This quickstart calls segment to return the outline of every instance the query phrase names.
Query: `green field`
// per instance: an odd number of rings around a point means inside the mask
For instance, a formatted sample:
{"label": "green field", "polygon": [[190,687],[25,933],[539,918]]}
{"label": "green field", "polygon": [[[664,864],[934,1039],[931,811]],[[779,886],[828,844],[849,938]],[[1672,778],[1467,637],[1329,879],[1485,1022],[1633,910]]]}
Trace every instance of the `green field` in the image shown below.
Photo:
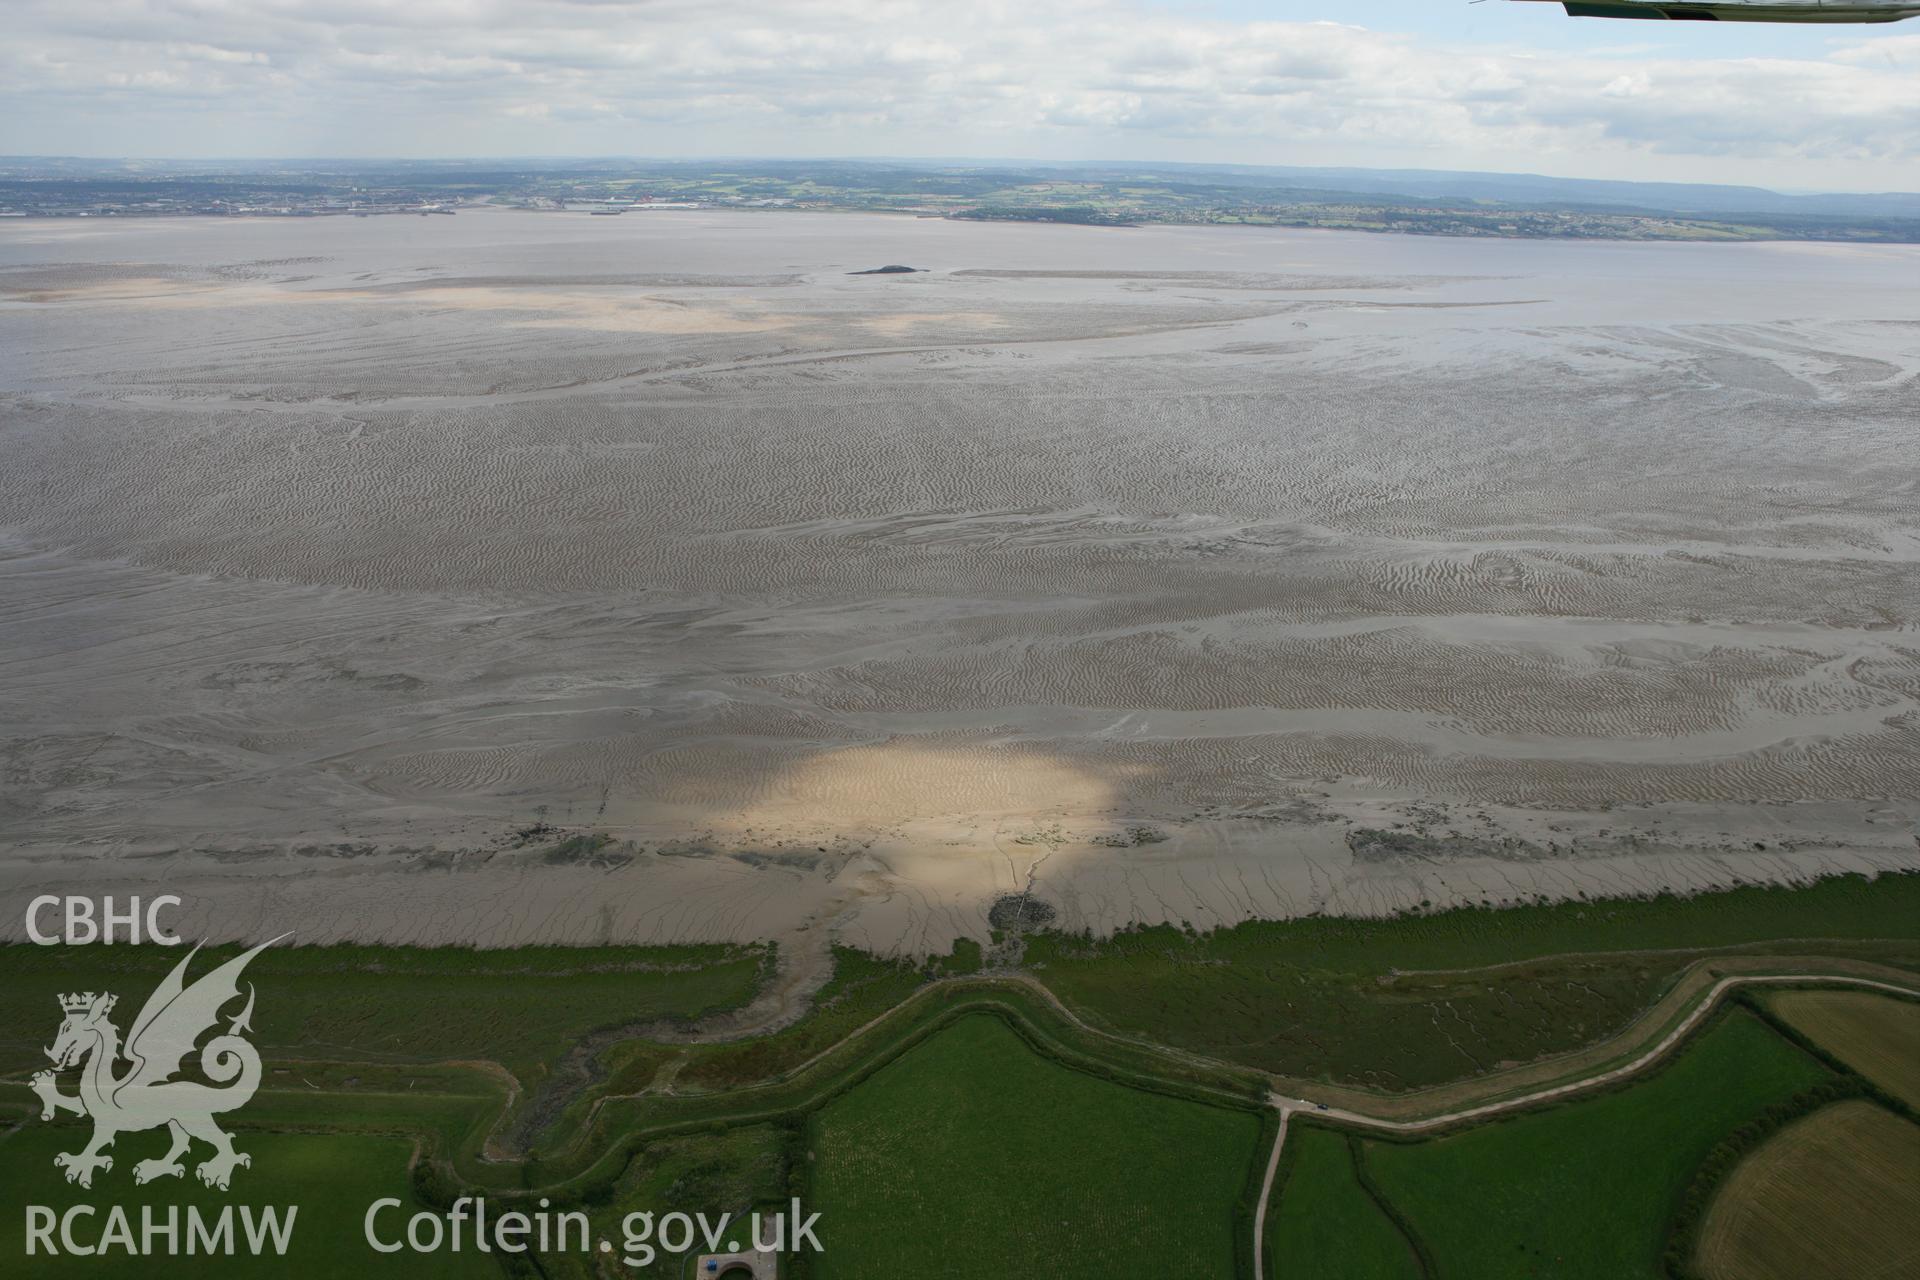
{"label": "green field", "polygon": [[[744,1210],[799,1194],[825,1213],[826,1280],[919,1276],[1235,1274],[1252,1245],[1245,1203],[1266,1157],[1263,1064],[1280,1062],[1383,1085],[1462,1077],[1503,1061],[1593,1042],[1637,1016],[1700,952],[1659,950],[1680,943],[1911,966],[1920,960],[1920,877],[1674,898],[1462,911],[1376,921],[1310,919],[1202,934],[1143,929],[1102,944],[1051,933],[1026,937],[1029,970],[1100,1024],[1233,1059],[1215,1062],[1086,1031],[1026,984],[973,973],[977,951],[913,965],[846,949],[808,1016],[771,1036],[709,1045],[636,1040],[636,1030],[744,1003],[769,969],[766,948],[711,947],[493,951],[283,947],[263,953],[249,972],[259,991],[255,1025],[266,1072],[259,1094],[231,1122],[241,1149],[277,1156],[238,1176],[236,1197],[278,1197],[293,1169],[307,1223],[391,1193],[443,1204],[465,1192],[584,1208],[605,1233],[631,1210]],[[1668,1068],[1614,1092],[1430,1141],[1360,1143],[1298,1121],[1268,1224],[1270,1258],[1291,1260],[1283,1275],[1398,1275],[1428,1259],[1442,1276],[1652,1276],[1680,1193],[1693,1187],[1709,1147],[1827,1070],[1745,1008],[1727,1011]],[[71,1190],[48,1162],[81,1140],[75,1121],[43,1126],[25,1084],[58,1024],[61,990],[120,992],[121,1026],[181,951],[131,947],[77,951],[0,947],[0,1181],[11,1203],[54,1203]],[[1892,1089],[1910,1058],[1884,1018],[1854,1016],[1812,1038]],[[1777,1013],[1915,1007],[1841,992],[1756,996]],[[549,1277],[596,1275],[602,1259],[557,1255],[540,1263]],[[138,1160],[150,1135],[131,1135],[115,1157]],[[319,1255],[302,1227],[302,1262],[334,1264]],[[671,1276],[681,1259],[664,1259],[640,1275]]]}
{"label": "green field", "polygon": [[1256,1116],[1125,1088],[1058,1065],[1038,1055],[1000,1018],[982,1014],[962,1017],[824,1108],[813,1121],[812,1206],[822,1213],[824,1251],[814,1268],[822,1280],[996,1280],[1020,1274],[1112,1280],[1235,1274],[1235,1208],[1258,1152],[1261,1129]]}
{"label": "green field", "polygon": [[[1064,935],[1040,935],[1027,941],[1027,962],[1037,976],[1093,1023],[1285,1075],[1396,1091],[1434,1085],[1589,1045],[1623,1029],[1665,991],[1700,949],[1719,948],[1850,956],[1920,968],[1920,875],[1889,875],[1874,881],[1840,876],[1807,888],[1749,888],[1694,896],[1457,910],[1377,920],[1314,918],[1245,924],[1205,935],[1164,927],[1134,930],[1100,942]],[[1829,939],[1812,948],[1787,939]]]}
{"label": "green field", "polygon": [[1708,1151],[1738,1125],[1830,1076],[1824,1067],[1741,1008],[1717,1018],[1672,1064],[1621,1090],[1422,1142],[1366,1141],[1364,1158],[1378,1188],[1398,1208],[1437,1263],[1438,1280],[1531,1280],[1544,1275],[1576,1280],[1660,1280],[1664,1274],[1661,1258],[1675,1204]]}
{"label": "green field", "polygon": [[1277,1203],[1270,1208],[1266,1243],[1270,1274],[1288,1280],[1422,1280],[1422,1266],[1405,1237],[1360,1183],[1348,1139],[1339,1133],[1295,1121],[1286,1143],[1284,1180],[1276,1186]]}
{"label": "green field", "polygon": [[[0,1258],[23,1260],[13,1275],[119,1277],[141,1280],[194,1275],[302,1278],[327,1275],[449,1277],[499,1275],[497,1266],[469,1255],[380,1255],[365,1244],[361,1219],[372,1200],[397,1196],[406,1207],[391,1218],[398,1223],[414,1211],[407,1172],[411,1143],[398,1137],[237,1133],[235,1146],[253,1157],[253,1166],[237,1171],[232,1194],[203,1187],[188,1168],[187,1176],[136,1187],[129,1171],[136,1160],[161,1154],[167,1145],[164,1133],[126,1134],[115,1145],[115,1168],[97,1176],[90,1191],[67,1183],[51,1162],[55,1153],[84,1146],[89,1127],[70,1117],[61,1124],[40,1124],[0,1134],[0,1199],[9,1207],[0,1216]],[[127,1206],[138,1230],[138,1206],[195,1205],[205,1214],[217,1214],[223,1205],[298,1206],[287,1257],[223,1257],[216,1266],[203,1259],[130,1257],[123,1249],[95,1257],[26,1258],[23,1205],[46,1205],[58,1213],[75,1204]],[[97,1214],[89,1231],[79,1233],[83,1244],[98,1240],[103,1219]]]}

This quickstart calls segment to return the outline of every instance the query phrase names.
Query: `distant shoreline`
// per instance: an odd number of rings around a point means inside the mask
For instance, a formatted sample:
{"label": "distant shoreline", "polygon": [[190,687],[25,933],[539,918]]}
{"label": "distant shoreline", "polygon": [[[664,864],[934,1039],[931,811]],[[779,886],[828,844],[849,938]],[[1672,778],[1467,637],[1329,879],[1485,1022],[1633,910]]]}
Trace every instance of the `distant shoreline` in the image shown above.
{"label": "distant shoreline", "polygon": [[603,215],[666,210],[852,211],[971,221],[1010,221],[1106,227],[1236,225],[1474,238],[1712,242],[1920,243],[1920,194],[1788,195],[1763,189],[1693,184],[1604,182],[1510,174],[1140,165],[955,164],[874,161],[524,162],[485,165],[372,161],[258,162],[258,168],[122,168],[113,163],[0,158],[0,217],[141,218],[168,216],[286,218],[447,214],[490,206]]}
{"label": "distant shoreline", "polygon": [[[932,213],[916,210],[849,206],[769,208],[713,204],[638,211],[662,215],[691,213],[818,214],[860,214],[967,223],[1004,223],[1109,230],[1135,230],[1159,227],[1323,231],[1445,239],[1616,243],[1731,244],[1792,243],[1863,245],[1920,245],[1920,222],[1905,234],[1799,234],[1714,221],[1654,220],[1673,224],[1671,229],[1619,226],[1612,234],[1592,229],[1563,232],[1486,229],[1456,220],[1388,225],[1329,217],[1255,219],[1201,216],[1148,219],[1089,219],[1049,216],[1048,212]],[[536,208],[524,206],[479,203],[450,209],[413,210],[277,212],[263,211],[177,211],[86,213],[0,212],[0,227],[12,223],[147,222],[218,219],[252,222],[301,222],[350,218],[430,217],[489,211],[506,211],[544,215],[605,216],[614,211]]]}

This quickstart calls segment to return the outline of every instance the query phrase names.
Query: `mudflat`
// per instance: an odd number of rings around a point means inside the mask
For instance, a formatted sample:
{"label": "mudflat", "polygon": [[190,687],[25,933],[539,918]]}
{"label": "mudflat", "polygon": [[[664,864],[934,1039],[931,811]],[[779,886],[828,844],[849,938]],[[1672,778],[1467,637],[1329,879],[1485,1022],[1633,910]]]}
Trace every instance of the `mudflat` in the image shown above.
{"label": "mudflat", "polygon": [[183,892],[191,931],[242,937],[298,919],[303,941],[665,941],[810,935],[911,952],[981,935],[1006,894],[1070,929],[1605,894],[1920,866],[1920,315],[1920,247],[1470,241],[1225,228],[1081,228],[854,215],[664,211],[613,218],[476,209],[454,217],[0,223],[0,937],[17,938],[25,900],[46,888]]}

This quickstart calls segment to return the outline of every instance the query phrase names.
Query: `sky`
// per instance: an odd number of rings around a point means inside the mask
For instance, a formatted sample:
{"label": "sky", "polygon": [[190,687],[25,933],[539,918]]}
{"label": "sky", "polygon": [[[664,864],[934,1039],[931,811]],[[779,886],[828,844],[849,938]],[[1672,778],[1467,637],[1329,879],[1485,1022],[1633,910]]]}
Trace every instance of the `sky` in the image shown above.
{"label": "sky", "polygon": [[1213,162],[1491,170],[1581,177],[1747,183],[1787,190],[1920,190],[1920,19],[1886,26],[1776,26],[1569,20],[1557,4],[1451,0],[377,0],[0,0],[0,154],[121,157],[890,156]]}

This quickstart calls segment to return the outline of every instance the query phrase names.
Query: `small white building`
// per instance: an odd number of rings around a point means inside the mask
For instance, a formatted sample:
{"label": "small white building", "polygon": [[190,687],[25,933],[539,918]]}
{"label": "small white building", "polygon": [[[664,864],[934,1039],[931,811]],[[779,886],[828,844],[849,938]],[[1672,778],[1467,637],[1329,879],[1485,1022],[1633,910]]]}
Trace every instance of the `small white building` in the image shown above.
{"label": "small white building", "polygon": [[754,1249],[748,1251],[700,1256],[695,1273],[699,1280],[777,1280],[778,1268],[778,1255],[775,1251]]}

